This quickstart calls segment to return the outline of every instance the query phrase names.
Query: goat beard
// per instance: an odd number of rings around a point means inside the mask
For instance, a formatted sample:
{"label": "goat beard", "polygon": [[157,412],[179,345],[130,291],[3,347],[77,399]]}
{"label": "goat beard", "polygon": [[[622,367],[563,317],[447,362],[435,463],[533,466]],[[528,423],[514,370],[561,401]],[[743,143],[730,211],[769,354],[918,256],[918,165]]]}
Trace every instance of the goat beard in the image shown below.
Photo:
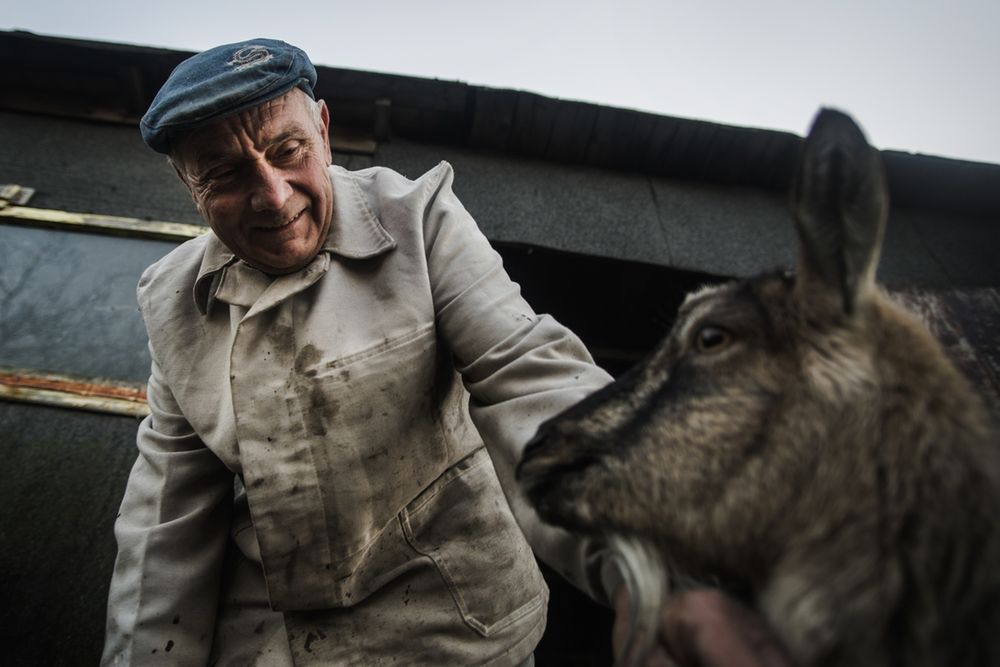
{"label": "goat beard", "polygon": [[657,641],[661,617],[668,600],[671,587],[671,577],[661,551],[649,541],[638,537],[612,534],[607,537],[609,560],[605,567],[615,567],[622,578],[627,590],[630,604],[628,633],[615,662],[615,667],[631,667],[643,664]]}

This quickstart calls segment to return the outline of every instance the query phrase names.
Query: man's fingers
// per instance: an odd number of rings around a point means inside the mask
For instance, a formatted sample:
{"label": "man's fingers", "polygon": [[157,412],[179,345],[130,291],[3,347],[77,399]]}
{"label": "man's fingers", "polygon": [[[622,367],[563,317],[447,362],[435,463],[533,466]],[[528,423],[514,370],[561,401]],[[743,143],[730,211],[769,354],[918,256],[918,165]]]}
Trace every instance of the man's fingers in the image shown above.
{"label": "man's fingers", "polygon": [[[628,648],[635,652],[636,646],[626,647],[632,628],[633,620],[631,616],[631,602],[627,588],[623,585],[618,588],[613,597],[612,601],[615,612],[615,619],[612,631],[612,646],[617,665],[623,665],[627,667],[678,667],[668,656],[665,647],[658,641],[652,644],[648,653],[641,663],[636,663],[633,656],[625,656],[624,651]],[[633,662],[626,662],[626,657]]]}
{"label": "man's fingers", "polygon": [[734,600],[715,590],[696,590],[675,595],[664,612],[661,628],[670,655],[683,667],[792,667],[791,661],[761,617]]}

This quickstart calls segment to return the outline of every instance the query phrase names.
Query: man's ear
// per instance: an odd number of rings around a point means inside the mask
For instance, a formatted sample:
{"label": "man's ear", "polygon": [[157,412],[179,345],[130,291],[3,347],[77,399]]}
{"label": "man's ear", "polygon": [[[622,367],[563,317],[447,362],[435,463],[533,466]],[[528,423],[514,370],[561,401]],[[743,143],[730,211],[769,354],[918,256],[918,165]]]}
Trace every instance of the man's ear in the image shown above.
{"label": "man's ear", "polygon": [[189,191],[190,192],[191,188],[187,178],[186,174],[176,161],[171,155],[168,159],[169,164],[172,166],[175,172],[178,177]]}
{"label": "man's ear", "polygon": [[202,211],[201,206],[194,192],[185,170],[181,167],[176,159],[172,155],[168,157],[168,161],[173,168],[177,176],[188,190],[189,193],[199,212]]}
{"label": "man's ear", "polygon": [[324,144],[324,155],[327,161],[326,164],[328,165],[332,164],[332,152],[329,132],[330,118],[329,109],[323,99],[317,101],[321,123],[320,131]]}

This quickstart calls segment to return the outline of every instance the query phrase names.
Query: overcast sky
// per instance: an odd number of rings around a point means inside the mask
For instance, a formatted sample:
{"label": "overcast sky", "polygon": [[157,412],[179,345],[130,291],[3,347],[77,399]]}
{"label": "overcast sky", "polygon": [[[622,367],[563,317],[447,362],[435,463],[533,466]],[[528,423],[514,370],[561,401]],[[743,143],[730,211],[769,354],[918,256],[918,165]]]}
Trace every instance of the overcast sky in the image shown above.
{"label": "overcast sky", "polygon": [[279,38],[305,48],[317,64],[412,75],[530,91],[550,96],[745,126],[788,130],[802,135],[819,105],[835,105],[854,114],[877,147],[1000,163],[1000,0],[685,0],[359,0],[211,1],[63,0],[13,0],[2,10],[0,28],[29,30],[36,33],[193,50],[258,36]]}

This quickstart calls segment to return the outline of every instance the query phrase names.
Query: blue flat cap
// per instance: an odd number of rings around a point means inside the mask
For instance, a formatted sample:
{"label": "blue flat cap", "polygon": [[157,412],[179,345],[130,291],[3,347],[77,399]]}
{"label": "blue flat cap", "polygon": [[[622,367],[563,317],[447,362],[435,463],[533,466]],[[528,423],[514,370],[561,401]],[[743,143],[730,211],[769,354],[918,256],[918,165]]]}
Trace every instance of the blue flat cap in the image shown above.
{"label": "blue flat cap", "polygon": [[145,143],[157,152],[168,153],[171,133],[196,127],[214,119],[248,109],[282,95],[297,86],[313,98],[317,73],[305,51],[282,41],[267,39],[255,39],[249,41],[219,46],[197,54],[180,63],[171,73],[140,122],[140,130]]}

